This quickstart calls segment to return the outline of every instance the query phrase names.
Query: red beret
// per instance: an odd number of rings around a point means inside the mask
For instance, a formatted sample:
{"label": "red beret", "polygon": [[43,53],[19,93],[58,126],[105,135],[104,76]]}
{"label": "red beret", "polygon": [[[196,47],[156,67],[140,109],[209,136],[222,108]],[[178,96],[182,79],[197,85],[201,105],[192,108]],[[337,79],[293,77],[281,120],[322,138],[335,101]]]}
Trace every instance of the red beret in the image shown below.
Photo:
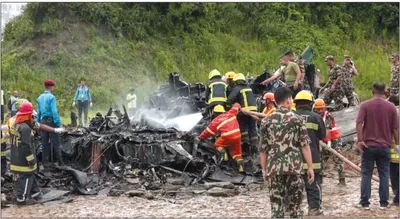
{"label": "red beret", "polygon": [[44,82],[45,86],[54,86],[57,84],[52,80],[47,80]]}

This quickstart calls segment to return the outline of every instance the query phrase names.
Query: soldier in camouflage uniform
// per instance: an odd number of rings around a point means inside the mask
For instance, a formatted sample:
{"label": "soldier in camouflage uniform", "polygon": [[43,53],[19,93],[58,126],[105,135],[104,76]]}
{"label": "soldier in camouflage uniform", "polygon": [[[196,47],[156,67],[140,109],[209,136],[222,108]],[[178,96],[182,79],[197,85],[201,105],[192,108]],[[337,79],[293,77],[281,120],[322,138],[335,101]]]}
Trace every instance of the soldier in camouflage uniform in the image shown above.
{"label": "soldier in camouflage uniform", "polygon": [[356,75],[356,72],[358,74],[357,70],[354,67],[352,63],[351,58],[349,55],[345,55],[344,65],[343,66],[344,70],[343,79],[343,87],[344,93],[349,102],[349,106],[355,106],[353,93],[354,89],[352,78]]}
{"label": "soldier in camouflage uniform", "polygon": [[344,94],[342,85],[343,75],[343,67],[339,66],[340,65],[335,64],[333,56],[327,56],[325,60],[327,64],[329,67],[328,81],[324,88],[327,88],[328,90],[325,94],[324,101],[328,106],[331,102],[333,99],[335,102],[335,104],[333,108],[334,111],[339,111],[343,109],[344,108],[342,98],[343,100]]}
{"label": "soldier in camouflage uniform", "polygon": [[392,61],[391,74],[391,78],[389,87],[390,91],[390,95],[393,96],[391,95],[397,96],[399,92],[399,79],[400,77],[399,56],[398,54],[393,54],[391,57]]}
{"label": "soldier in camouflage uniform", "polygon": [[309,84],[309,81],[306,75],[305,68],[305,64],[303,58],[302,60],[302,56],[299,56],[297,62],[297,63],[299,66],[301,73],[301,82],[303,86],[304,91],[305,90],[309,90],[310,92],[311,88]]}
{"label": "soldier in camouflage uniform", "polygon": [[[263,119],[261,123],[261,135],[259,148],[264,180],[268,185],[269,188],[272,218],[283,218],[285,210],[284,200],[287,198],[288,202],[287,211],[290,211],[290,218],[302,217],[303,213],[300,207],[303,197],[303,193],[305,185],[302,178],[303,170],[303,154],[308,165],[312,166],[311,150],[309,145],[310,141],[305,124],[303,119],[290,111],[292,103],[292,94],[289,88],[283,87],[277,89],[274,94],[276,102],[278,106],[275,112],[268,117]],[[314,177],[313,167],[308,170],[308,182],[312,184]]]}

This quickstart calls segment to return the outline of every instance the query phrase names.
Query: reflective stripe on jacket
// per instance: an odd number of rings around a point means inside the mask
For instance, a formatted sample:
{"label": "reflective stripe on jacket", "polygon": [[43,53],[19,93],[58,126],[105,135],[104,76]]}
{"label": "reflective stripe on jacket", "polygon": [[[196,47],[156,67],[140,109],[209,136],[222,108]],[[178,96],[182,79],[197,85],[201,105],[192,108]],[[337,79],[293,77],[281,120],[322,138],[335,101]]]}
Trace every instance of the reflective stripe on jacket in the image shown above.
{"label": "reflective stripe on jacket", "polygon": [[[321,168],[321,154],[319,145],[319,141],[323,139],[326,135],[326,132],[325,125],[320,115],[317,114],[313,112],[311,112],[311,109],[301,108],[297,108],[295,113],[302,117],[305,121],[305,125],[307,129],[308,133],[308,135],[311,141],[310,146],[313,164],[313,169],[319,172]],[[304,169],[308,169],[308,167],[303,157],[304,165]]]}
{"label": "reflective stripe on jacket", "polygon": [[251,111],[257,111],[257,107],[256,100],[252,91],[245,81],[239,80],[233,90],[230,94],[227,101],[227,107],[231,107],[233,103],[239,103],[243,109]]}
{"label": "reflective stripe on jacket", "polygon": [[263,114],[268,115],[268,116],[272,114],[272,113],[276,111],[276,108],[274,107],[268,110],[266,106],[263,111]]}
{"label": "reflective stripe on jacket", "polygon": [[227,94],[226,96],[227,89],[227,85],[224,81],[219,78],[212,78],[209,82],[206,88],[206,96],[207,104],[211,105],[215,105],[219,104],[224,103],[227,101]]}
{"label": "reflective stripe on jacket", "polygon": [[[331,136],[331,141],[339,139],[341,136],[340,130],[336,125],[335,119],[332,115],[332,128],[330,132]],[[324,122],[326,121],[326,117],[329,113],[330,115],[329,111],[325,111],[324,116],[323,114],[323,118],[322,116]],[[326,135],[325,138],[322,140],[326,143],[328,140]]]}
{"label": "reflective stripe on jacket", "polygon": [[[16,135],[12,135],[11,152],[11,156],[10,171],[17,173],[31,173],[36,172],[37,166],[31,145],[31,139],[32,128],[25,122],[23,123],[13,125],[18,134]],[[34,167],[30,168],[28,162],[34,162]]]}
{"label": "reflective stripe on jacket", "polygon": [[222,114],[215,118],[205,130],[201,133],[200,138],[201,139],[206,139],[214,135],[219,132],[220,133],[222,138],[236,138],[241,136],[241,135],[238,122],[236,116],[238,112],[238,108],[234,107],[227,112]]}

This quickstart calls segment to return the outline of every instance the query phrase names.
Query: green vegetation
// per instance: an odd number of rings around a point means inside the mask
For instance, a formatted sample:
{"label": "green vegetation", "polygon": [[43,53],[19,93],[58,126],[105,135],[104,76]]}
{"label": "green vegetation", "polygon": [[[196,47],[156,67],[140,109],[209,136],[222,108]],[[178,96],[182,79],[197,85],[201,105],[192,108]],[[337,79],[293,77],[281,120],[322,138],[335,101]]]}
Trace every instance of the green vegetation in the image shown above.
{"label": "green vegetation", "polygon": [[276,68],[279,64],[278,57],[285,51],[290,49],[299,53],[308,45],[312,45],[315,53],[313,62],[326,76],[327,68],[324,62],[325,55],[334,55],[341,64],[344,53],[351,55],[361,75],[355,79],[356,90],[364,100],[370,96],[370,87],[373,81],[389,82],[390,74],[390,53],[397,52],[399,28],[399,9],[397,3],[29,3],[23,14],[12,21],[6,26],[2,46],[2,78],[4,90],[18,90],[33,101],[42,91],[42,84],[45,79],[53,79],[57,82],[56,93],[61,114],[68,116],[71,109],[72,99],[80,78],[85,78],[91,89],[95,107],[105,110],[112,104],[122,103],[129,88],[134,86],[141,100],[160,83],[165,81],[169,72],[178,71],[188,81],[207,81],[208,72],[216,67],[222,72],[232,71],[257,74],[266,66]]}

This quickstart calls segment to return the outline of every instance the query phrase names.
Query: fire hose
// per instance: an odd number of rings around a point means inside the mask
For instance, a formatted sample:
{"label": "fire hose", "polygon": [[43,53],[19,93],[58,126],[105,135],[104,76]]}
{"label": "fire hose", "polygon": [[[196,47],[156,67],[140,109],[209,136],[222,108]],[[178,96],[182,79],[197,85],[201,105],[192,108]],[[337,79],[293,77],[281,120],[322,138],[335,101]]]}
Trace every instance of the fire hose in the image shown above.
{"label": "fire hose", "polygon": [[[320,145],[325,149],[327,150],[336,156],[341,160],[347,164],[354,169],[361,173],[361,168],[346,158],[338,152],[335,150],[327,146],[324,142],[320,141]],[[242,111],[244,114],[252,116],[254,119],[254,117],[263,118],[268,117],[265,114],[241,109],[241,113]],[[374,181],[379,182],[379,178],[374,175],[373,174],[372,178]]]}

